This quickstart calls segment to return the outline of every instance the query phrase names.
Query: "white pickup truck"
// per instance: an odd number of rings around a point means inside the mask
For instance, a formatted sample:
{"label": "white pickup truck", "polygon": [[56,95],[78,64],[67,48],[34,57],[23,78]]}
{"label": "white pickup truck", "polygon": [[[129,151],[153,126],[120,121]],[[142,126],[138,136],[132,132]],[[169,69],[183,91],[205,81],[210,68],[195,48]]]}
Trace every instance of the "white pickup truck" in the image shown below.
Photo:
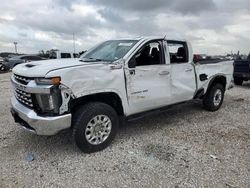
{"label": "white pickup truck", "polygon": [[77,59],[46,60],[42,62],[31,62],[14,67],[11,80],[14,87],[14,95],[11,100],[11,111],[15,121],[27,130],[39,135],[53,135],[64,129],[72,128],[75,141],[78,147],[84,152],[90,153],[101,150],[108,146],[114,138],[118,130],[120,119],[127,120],[145,116],[145,114],[160,111],[172,105],[195,99],[202,99],[205,110],[217,111],[222,105],[225,91],[231,87],[231,83],[233,71],[233,62],[228,61],[211,64],[202,64],[194,63],[192,49],[190,43],[184,40],[170,40],[160,37],[124,39],[106,41],[94,47]]}

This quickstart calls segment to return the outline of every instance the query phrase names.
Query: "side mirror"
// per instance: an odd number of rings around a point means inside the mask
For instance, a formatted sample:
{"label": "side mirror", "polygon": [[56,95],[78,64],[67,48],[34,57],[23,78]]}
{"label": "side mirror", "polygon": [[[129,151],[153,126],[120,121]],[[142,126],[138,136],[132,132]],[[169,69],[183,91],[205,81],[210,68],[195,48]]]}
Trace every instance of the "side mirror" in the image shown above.
{"label": "side mirror", "polygon": [[128,68],[135,68],[136,66],[136,60],[134,56],[133,59],[132,57],[128,63]]}
{"label": "side mirror", "polygon": [[141,56],[141,53],[138,53],[132,57],[129,62],[128,65],[129,68],[135,68],[137,63],[136,63],[138,58]]}

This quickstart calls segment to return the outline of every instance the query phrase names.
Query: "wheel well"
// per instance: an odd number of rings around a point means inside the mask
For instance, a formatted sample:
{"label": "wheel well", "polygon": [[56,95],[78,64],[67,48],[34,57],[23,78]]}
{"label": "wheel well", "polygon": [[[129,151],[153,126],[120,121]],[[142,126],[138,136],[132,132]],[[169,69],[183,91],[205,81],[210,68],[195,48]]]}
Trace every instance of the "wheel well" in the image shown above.
{"label": "wheel well", "polygon": [[226,82],[226,77],[224,76],[216,76],[215,78],[210,81],[209,85],[207,90],[210,90],[211,87],[218,83],[222,84],[224,88],[226,88],[227,80]]}
{"label": "wheel well", "polygon": [[101,93],[84,96],[76,99],[71,100],[69,106],[71,112],[73,113],[77,110],[80,105],[83,105],[90,102],[102,102],[107,104],[113,107],[116,111],[119,116],[123,116],[124,114],[124,112],[121,99],[116,93],[110,92],[104,92],[106,93]]}

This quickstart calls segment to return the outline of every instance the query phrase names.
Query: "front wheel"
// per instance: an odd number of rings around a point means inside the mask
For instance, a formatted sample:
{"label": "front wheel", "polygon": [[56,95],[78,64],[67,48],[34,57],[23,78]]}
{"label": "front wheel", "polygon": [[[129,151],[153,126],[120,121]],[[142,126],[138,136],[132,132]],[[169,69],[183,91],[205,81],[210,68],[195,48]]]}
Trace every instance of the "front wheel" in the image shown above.
{"label": "front wheel", "polygon": [[224,98],[225,89],[223,85],[221,84],[215,84],[208,90],[206,95],[205,96],[203,100],[203,105],[206,110],[211,111],[215,111],[219,110],[223,102]]}
{"label": "front wheel", "polygon": [[98,102],[90,103],[83,106],[74,114],[73,125],[73,134],[75,142],[79,149],[86,153],[90,153],[102,150],[109,146],[114,138],[116,134],[118,129],[119,123],[118,117],[116,111],[110,106],[106,104]]}

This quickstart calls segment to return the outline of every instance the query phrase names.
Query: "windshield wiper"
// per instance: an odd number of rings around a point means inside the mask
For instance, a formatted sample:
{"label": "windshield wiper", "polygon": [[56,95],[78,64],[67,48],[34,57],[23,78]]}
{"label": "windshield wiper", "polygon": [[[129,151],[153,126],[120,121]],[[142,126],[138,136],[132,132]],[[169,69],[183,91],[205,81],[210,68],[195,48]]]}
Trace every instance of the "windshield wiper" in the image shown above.
{"label": "windshield wiper", "polygon": [[[83,57],[80,61],[84,62],[88,62],[90,59],[91,62],[95,62],[104,61],[104,60],[90,57],[90,58]],[[86,59],[86,60],[85,61],[85,59]]]}
{"label": "windshield wiper", "polygon": [[104,61],[106,60],[94,58],[90,57],[91,58],[87,58],[95,61]]}

